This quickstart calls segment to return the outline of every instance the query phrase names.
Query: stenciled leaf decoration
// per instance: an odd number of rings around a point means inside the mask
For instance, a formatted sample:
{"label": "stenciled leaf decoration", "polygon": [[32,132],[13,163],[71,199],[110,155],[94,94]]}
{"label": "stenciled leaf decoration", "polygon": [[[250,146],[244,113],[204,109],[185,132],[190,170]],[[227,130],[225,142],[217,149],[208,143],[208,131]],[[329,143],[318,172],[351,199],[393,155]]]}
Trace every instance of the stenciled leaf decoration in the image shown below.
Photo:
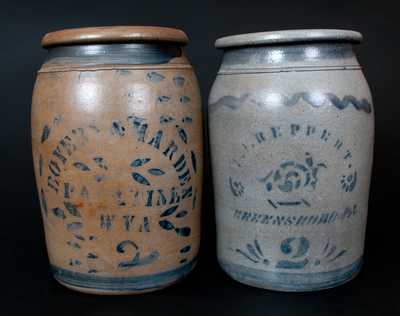
{"label": "stenciled leaf decoration", "polygon": [[249,253],[258,259],[260,259],[259,255],[257,254],[256,250],[253,245],[249,244],[245,245],[247,246],[247,249]]}
{"label": "stenciled leaf decoration", "polygon": [[151,168],[153,169],[149,169],[148,172],[153,175],[158,176],[163,175],[166,173],[160,169],[156,168]]}
{"label": "stenciled leaf decoration", "polygon": [[41,139],[41,143],[45,142],[48,139],[50,135],[51,129],[52,128],[47,125],[45,125],[43,129]]}
{"label": "stenciled leaf decoration", "polygon": [[52,209],[53,214],[57,217],[63,219],[65,219],[66,218],[65,214],[63,210],[57,207],[56,207]]}
{"label": "stenciled leaf decoration", "polygon": [[85,164],[81,162],[77,162],[73,163],[73,166],[82,171],[90,171],[90,168]]}
{"label": "stenciled leaf decoration", "polygon": [[188,116],[187,116],[183,118],[182,121],[184,123],[192,123],[193,121],[192,117]]}
{"label": "stenciled leaf decoration", "polygon": [[80,260],[76,259],[70,259],[69,261],[69,265],[72,266],[78,265],[78,266],[82,264]]}
{"label": "stenciled leaf decoration", "polygon": [[106,164],[105,159],[102,157],[94,157],[93,159],[97,165],[101,168],[105,170],[108,170],[108,168]]}
{"label": "stenciled leaf decoration", "polygon": [[159,221],[159,223],[160,227],[166,230],[170,230],[174,229],[174,226],[170,221],[166,220],[161,220],[163,221]]}
{"label": "stenciled leaf decoration", "polygon": [[181,218],[187,215],[188,213],[188,211],[184,210],[182,211],[180,211],[180,212],[176,214],[176,218]]}
{"label": "stenciled leaf decoration", "polygon": [[73,223],[69,223],[66,225],[66,229],[69,231],[72,231],[81,229],[83,226],[84,225],[80,222],[71,222]]}
{"label": "stenciled leaf decoration", "polygon": [[70,214],[77,217],[81,217],[81,215],[76,206],[71,203],[72,202],[64,201],[64,204],[66,208]]}
{"label": "stenciled leaf decoration", "polygon": [[175,118],[174,118],[170,116],[166,116],[162,115],[161,117],[160,115],[160,124],[169,123],[175,121]]}
{"label": "stenciled leaf decoration", "polygon": [[263,256],[263,252],[262,252],[261,248],[257,239],[255,239],[254,242],[255,247],[258,253],[262,256]]}
{"label": "stenciled leaf decoration", "polygon": [[139,167],[147,163],[152,159],[149,158],[137,158],[139,159],[135,159],[130,165],[132,167]]}
{"label": "stenciled leaf decoration", "polygon": [[191,249],[191,245],[188,245],[184,247],[179,251],[182,253],[186,253],[190,251]]}
{"label": "stenciled leaf decoration", "polygon": [[42,176],[43,174],[43,169],[44,163],[42,155],[40,153],[39,160],[39,175]]}
{"label": "stenciled leaf decoration", "polygon": [[165,77],[161,74],[158,73],[154,71],[152,72],[147,73],[147,79],[153,82],[156,82],[157,83],[165,79]]}
{"label": "stenciled leaf decoration", "polygon": [[122,125],[120,121],[113,121],[112,124],[112,131],[113,135],[122,136],[126,135],[125,134],[125,127],[123,126]]}
{"label": "stenciled leaf decoration", "polygon": [[181,76],[178,75],[174,77],[173,80],[176,86],[181,87],[183,86],[185,82],[185,78]]}
{"label": "stenciled leaf decoration", "polygon": [[196,174],[197,171],[197,163],[196,156],[193,150],[191,150],[191,159],[193,168]]}
{"label": "stenciled leaf decoration", "polygon": [[150,185],[150,183],[145,177],[138,173],[134,172],[132,174],[133,179],[137,182],[144,185]]}
{"label": "stenciled leaf decoration", "polygon": [[313,160],[311,156],[307,156],[309,157],[306,157],[305,161],[308,166],[311,167],[313,166]]}
{"label": "stenciled leaf decoration", "polygon": [[78,242],[68,241],[67,244],[73,248],[77,250],[81,249],[81,248],[80,244],[76,243]]}
{"label": "stenciled leaf decoration", "polygon": [[96,259],[99,257],[94,253],[90,252],[89,254],[88,252],[87,258],[90,259]]}
{"label": "stenciled leaf decoration", "polygon": [[81,235],[77,234],[73,235],[75,236],[75,238],[79,239],[77,240],[85,241],[85,238]]}
{"label": "stenciled leaf decoration", "polygon": [[191,232],[191,228],[189,227],[182,227],[180,228],[176,228],[175,230],[178,235],[186,237],[189,236]]}
{"label": "stenciled leaf decoration", "polygon": [[46,199],[45,194],[43,189],[41,189],[40,194],[40,200],[42,208],[46,216],[47,216],[48,212],[47,202]]}
{"label": "stenciled leaf decoration", "polygon": [[177,131],[178,129],[178,134],[179,136],[186,145],[187,143],[187,141],[188,137],[186,131],[182,128],[177,125],[176,124]]}
{"label": "stenciled leaf decoration", "polygon": [[164,96],[159,96],[157,99],[158,102],[161,103],[168,102],[171,98],[171,97],[163,95]]}
{"label": "stenciled leaf decoration", "polygon": [[161,213],[160,217],[164,217],[172,215],[177,209],[178,207],[178,205],[171,207],[167,209]]}
{"label": "stenciled leaf decoration", "polygon": [[180,102],[183,103],[188,103],[190,101],[190,97],[186,96],[181,96],[180,98]]}

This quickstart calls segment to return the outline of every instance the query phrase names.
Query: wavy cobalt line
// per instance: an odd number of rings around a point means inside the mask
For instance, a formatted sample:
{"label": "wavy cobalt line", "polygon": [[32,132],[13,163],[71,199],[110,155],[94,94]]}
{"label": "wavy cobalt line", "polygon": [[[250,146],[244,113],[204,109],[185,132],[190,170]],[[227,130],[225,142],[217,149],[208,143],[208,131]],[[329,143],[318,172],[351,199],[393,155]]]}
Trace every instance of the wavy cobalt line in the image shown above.
{"label": "wavy cobalt line", "polygon": [[[351,95],[346,95],[342,98],[339,97],[332,93],[318,94],[318,96],[305,92],[300,92],[288,97],[282,94],[273,94],[274,98],[274,102],[280,103],[286,106],[294,106],[302,100],[304,101],[313,107],[318,108],[324,105],[328,100],[332,106],[333,106],[340,110],[343,110],[352,105],[357,111],[363,111],[368,114],[372,112],[372,105],[366,98],[358,99]],[[242,106],[249,98],[249,94],[247,93],[240,97],[226,96],[221,97],[217,102],[210,104],[209,109],[213,111],[220,107],[226,107],[230,109],[235,110]],[[258,105],[263,103],[250,99],[249,101]]]}

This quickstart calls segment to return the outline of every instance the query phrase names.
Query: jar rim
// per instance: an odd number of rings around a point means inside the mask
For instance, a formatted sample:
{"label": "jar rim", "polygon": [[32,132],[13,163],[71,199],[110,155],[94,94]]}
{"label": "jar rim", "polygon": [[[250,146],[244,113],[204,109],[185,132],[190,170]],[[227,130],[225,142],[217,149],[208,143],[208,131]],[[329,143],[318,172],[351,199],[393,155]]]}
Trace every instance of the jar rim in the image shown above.
{"label": "jar rim", "polygon": [[50,48],[55,46],[70,45],[120,43],[132,43],[155,42],[159,42],[174,43],[184,45],[188,44],[188,36],[181,30],[167,27],[145,26],[104,26],[102,27],[90,27],[65,29],[52,32],[45,34],[41,43],[43,48]]}
{"label": "jar rim", "polygon": [[350,30],[332,29],[299,29],[297,30],[286,30],[262,32],[250,33],[227,36],[217,39],[214,47],[222,49],[233,47],[263,45],[286,44],[293,44],[299,42],[322,42],[326,41],[341,42],[361,43],[363,39],[362,33]]}

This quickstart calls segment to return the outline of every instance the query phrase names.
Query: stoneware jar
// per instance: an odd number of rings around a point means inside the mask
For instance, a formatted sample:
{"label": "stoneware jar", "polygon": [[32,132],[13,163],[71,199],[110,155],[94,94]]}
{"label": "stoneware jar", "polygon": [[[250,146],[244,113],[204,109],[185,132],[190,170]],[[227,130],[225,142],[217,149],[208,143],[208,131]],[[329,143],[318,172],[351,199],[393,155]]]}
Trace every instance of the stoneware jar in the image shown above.
{"label": "stoneware jar", "polygon": [[33,94],[32,115],[32,131],[33,153],[37,186],[40,199],[49,259],[54,276],[59,282],[72,289],[95,294],[125,294],[156,290],[178,281],[191,271],[195,263],[199,245],[202,160],[202,122],[199,90],[196,78],[182,47],[189,41],[183,32],[175,29],[155,27],[100,27],[64,30],[47,34],[41,43],[48,51],[46,61],[39,71]]}
{"label": "stoneware jar", "polygon": [[209,98],[209,126],[215,194],[219,262],[227,273],[240,282],[262,288],[285,291],[310,291],[333,287],[352,279],[360,269],[363,251],[373,150],[374,119],[370,91],[352,47],[362,41],[362,36],[358,32],[339,30],[295,30],[237,35],[216,40],[216,47],[224,51],[223,61]]}

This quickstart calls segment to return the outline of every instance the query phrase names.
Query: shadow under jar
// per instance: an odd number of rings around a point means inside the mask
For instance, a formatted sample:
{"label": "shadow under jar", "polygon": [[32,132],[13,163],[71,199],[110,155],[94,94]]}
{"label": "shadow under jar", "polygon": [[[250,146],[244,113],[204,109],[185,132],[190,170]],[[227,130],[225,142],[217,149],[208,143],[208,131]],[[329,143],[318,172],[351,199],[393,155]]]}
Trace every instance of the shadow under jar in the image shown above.
{"label": "shadow under jar", "polygon": [[199,247],[202,164],[202,127],[201,102],[197,80],[182,48],[189,41],[181,30],[156,27],[101,27],[64,30],[47,34],[41,43],[49,52],[38,74],[33,94],[32,111],[32,140],[36,181],[40,199],[49,259],[54,276],[63,285],[79,291],[97,294],[121,294],[138,293],[160,289],[178,281],[193,269]]}
{"label": "shadow under jar", "polygon": [[362,261],[373,150],[374,118],[370,91],[353,50],[353,45],[363,40],[360,33],[342,30],[293,30],[239,35],[222,38],[216,41],[216,47],[224,50],[223,61],[209,97],[209,127],[216,207],[218,258],[223,269],[237,281],[257,287],[282,291],[311,291],[334,287],[351,279],[359,272]]}

